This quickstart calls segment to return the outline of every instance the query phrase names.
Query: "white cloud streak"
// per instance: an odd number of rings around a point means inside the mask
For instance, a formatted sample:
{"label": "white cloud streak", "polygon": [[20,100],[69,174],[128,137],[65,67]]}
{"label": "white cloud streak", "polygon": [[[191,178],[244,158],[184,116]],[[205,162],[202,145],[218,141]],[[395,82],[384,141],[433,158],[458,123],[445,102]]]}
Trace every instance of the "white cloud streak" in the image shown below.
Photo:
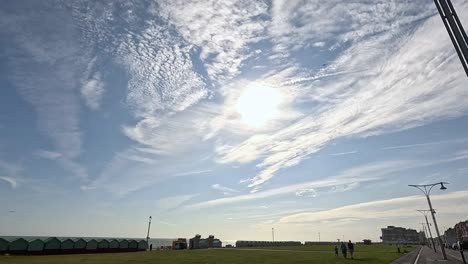
{"label": "white cloud streak", "polygon": [[199,195],[197,194],[191,194],[187,195],[181,195],[166,197],[158,200],[157,203],[158,208],[165,211],[168,210],[176,208],[191,200],[193,198]]}
{"label": "white cloud streak", "polygon": [[[424,196],[410,196],[406,197],[396,198],[374,201],[344,206],[332,209],[315,212],[308,212],[290,215],[281,218],[279,222],[284,223],[310,223],[326,221],[333,221],[343,219],[353,219],[357,220],[368,219],[382,219],[386,218],[390,219],[415,216],[417,210],[423,208],[427,208],[427,202]],[[460,191],[446,194],[435,194],[431,195],[431,199],[438,212],[442,214],[457,214],[468,210],[468,191]]]}
{"label": "white cloud streak", "polygon": [[18,185],[17,179],[12,177],[4,176],[0,176],[0,180],[2,180],[10,184],[10,186],[14,189],[16,189]]}
{"label": "white cloud streak", "polygon": [[[7,39],[12,42],[13,50],[5,50],[9,57],[8,64],[11,71],[10,76],[20,95],[33,106],[37,114],[38,126],[43,135],[49,138],[55,147],[63,156],[58,162],[74,175],[80,178],[87,178],[86,170],[74,160],[81,154],[82,140],[78,117],[80,108],[78,99],[75,95],[75,89],[79,83],[80,75],[86,67],[87,54],[79,46],[77,32],[63,6],[52,3],[42,3],[37,2],[25,12],[16,12],[20,10],[26,11],[26,9],[16,9],[8,14],[0,11],[2,18],[0,27],[4,29],[3,33],[11,35],[1,39]],[[45,17],[35,11],[41,8],[47,8],[53,15]]]}
{"label": "white cloud streak", "polygon": [[235,193],[236,193],[240,192],[236,190],[219,184],[214,184],[210,187],[215,190],[221,191],[224,195],[229,196]]}
{"label": "white cloud streak", "polygon": [[[290,195],[303,190],[313,189],[316,190],[320,188],[332,187],[346,185],[357,187],[356,183],[368,182],[377,180],[386,175],[399,171],[419,166],[421,164],[415,164],[409,161],[390,161],[388,162],[384,162],[372,164],[369,164],[346,170],[339,175],[323,179],[289,185],[281,187],[252,193],[206,201],[195,204],[189,205],[190,208],[204,208],[229,204],[245,202],[283,195]],[[352,188],[347,189],[351,190]]]}
{"label": "white cloud streak", "polygon": [[35,152],[35,156],[36,155],[39,157],[51,160],[55,160],[61,157],[63,155],[57,152],[45,150],[39,150]]}

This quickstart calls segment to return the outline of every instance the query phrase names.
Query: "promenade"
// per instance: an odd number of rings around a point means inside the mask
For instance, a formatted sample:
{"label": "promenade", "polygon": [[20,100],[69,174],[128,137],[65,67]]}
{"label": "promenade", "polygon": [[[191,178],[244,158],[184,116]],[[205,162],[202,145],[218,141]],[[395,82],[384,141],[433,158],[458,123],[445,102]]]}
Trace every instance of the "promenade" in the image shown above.
{"label": "promenade", "polygon": [[431,264],[438,263],[455,264],[459,264],[463,263],[461,257],[460,252],[452,250],[447,249],[446,251],[448,259],[444,260],[439,249],[436,254],[430,247],[424,246],[417,249],[390,263],[393,264]]}

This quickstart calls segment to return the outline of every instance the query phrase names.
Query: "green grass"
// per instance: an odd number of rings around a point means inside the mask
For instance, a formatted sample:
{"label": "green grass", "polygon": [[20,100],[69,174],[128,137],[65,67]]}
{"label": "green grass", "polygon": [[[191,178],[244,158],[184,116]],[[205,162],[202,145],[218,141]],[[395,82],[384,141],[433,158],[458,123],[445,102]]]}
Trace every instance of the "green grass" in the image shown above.
{"label": "green grass", "polygon": [[[181,263],[228,264],[269,263],[273,264],[284,263],[318,263],[322,264],[335,263],[337,264],[350,262],[375,264],[388,263],[401,255],[396,252],[395,246],[385,246],[381,245],[369,246],[356,245],[355,256],[355,260],[345,259],[342,257],[335,258],[332,246],[319,246],[299,246],[264,248],[253,248],[256,250],[222,249],[171,251],[158,251],[126,253],[98,254],[70,255],[44,256],[0,256],[0,263],[11,264],[76,264],[80,263],[89,264],[108,264],[133,263],[137,264],[141,263],[176,264]],[[414,248],[404,248],[409,251]]]}

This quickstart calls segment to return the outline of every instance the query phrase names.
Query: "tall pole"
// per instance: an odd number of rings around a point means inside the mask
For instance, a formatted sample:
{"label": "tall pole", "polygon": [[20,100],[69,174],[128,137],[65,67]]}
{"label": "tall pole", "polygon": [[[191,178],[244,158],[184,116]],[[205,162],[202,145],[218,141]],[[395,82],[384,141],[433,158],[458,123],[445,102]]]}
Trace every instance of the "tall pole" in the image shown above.
{"label": "tall pole", "polygon": [[151,221],[152,217],[150,215],[149,218],[149,222],[148,227],[146,241],[148,246],[149,244],[148,245],[149,241],[150,236],[149,238],[150,231]]}
{"label": "tall pole", "polygon": [[[435,216],[435,212],[432,206],[432,204],[429,196],[431,191],[434,186],[436,186],[440,185],[440,189],[442,190],[446,190],[447,188],[443,185],[445,184],[449,184],[446,182],[437,182],[439,183],[428,184],[414,185],[410,185],[408,186],[417,188],[425,194],[429,206],[429,210],[431,213],[434,224],[434,227],[436,231],[436,233],[438,237],[439,244],[441,248],[442,253],[444,260],[447,260],[447,256],[445,250],[440,234],[436,220]],[[430,228],[428,224],[428,228],[430,231]],[[427,218],[425,214],[426,220],[427,222]]]}
{"label": "tall pole", "polygon": [[274,242],[275,241],[274,234],[274,228],[272,228],[272,241]]}
{"label": "tall pole", "polygon": [[320,242],[321,239],[320,238],[320,232],[318,232],[319,244]]}
{"label": "tall pole", "polygon": [[426,223],[420,223],[422,227],[424,234],[425,235],[427,244],[430,244],[429,240],[429,236],[426,229]]}
{"label": "tall pole", "polygon": [[435,216],[435,212],[433,208],[432,207],[431,201],[429,195],[426,195],[429,206],[431,213],[435,229],[438,237],[438,241],[441,248],[442,253],[444,260],[447,260],[447,258],[444,245],[442,240],[440,234],[438,227],[438,225]]}
{"label": "tall pole", "polygon": [[466,33],[450,0],[433,0],[436,6],[446,29],[457,53],[467,76],[468,76],[468,38]]}
{"label": "tall pole", "polygon": [[430,225],[426,214],[424,214],[424,215],[426,222],[430,237],[432,246],[433,246],[434,252],[437,253],[436,248],[432,234],[430,227]]}

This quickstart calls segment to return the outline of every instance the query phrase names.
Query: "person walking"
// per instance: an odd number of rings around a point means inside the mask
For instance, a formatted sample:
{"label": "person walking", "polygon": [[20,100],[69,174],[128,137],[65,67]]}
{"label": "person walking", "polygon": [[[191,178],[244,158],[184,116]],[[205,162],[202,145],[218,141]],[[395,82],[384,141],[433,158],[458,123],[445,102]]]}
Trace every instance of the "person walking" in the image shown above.
{"label": "person walking", "polygon": [[347,246],[348,248],[348,250],[350,254],[351,259],[353,259],[354,247],[354,245],[351,241],[350,239]]}
{"label": "person walking", "polygon": [[335,253],[335,257],[338,257],[339,253],[338,252],[338,247],[336,244],[334,249]]}
{"label": "person walking", "polygon": [[344,257],[345,258],[347,258],[347,248],[344,242],[341,242],[341,250]]}

